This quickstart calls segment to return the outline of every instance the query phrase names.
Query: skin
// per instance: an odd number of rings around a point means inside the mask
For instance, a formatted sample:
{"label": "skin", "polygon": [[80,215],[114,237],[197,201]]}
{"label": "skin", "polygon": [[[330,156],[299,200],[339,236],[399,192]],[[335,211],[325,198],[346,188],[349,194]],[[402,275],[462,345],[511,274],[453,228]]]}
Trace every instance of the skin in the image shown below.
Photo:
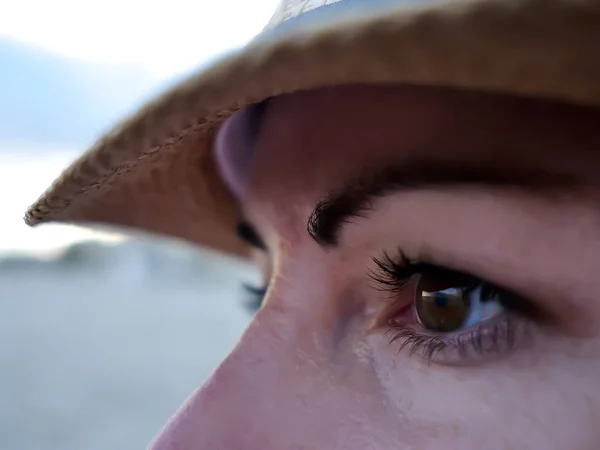
{"label": "skin", "polygon": [[[600,293],[600,185],[600,111],[557,104],[433,88],[356,86],[325,89],[272,98],[253,149],[253,161],[243,190],[237,189],[246,219],[253,224],[269,250],[257,254],[269,287],[266,299],[235,349],[179,410],[150,447],[155,450],[256,449],[547,449],[594,450],[600,440]],[[402,338],[390,344],[389,317],[403,316],[404,326],[428,335],[409,312],[414,299],[412,287],[394,295],[375,287],[367,272],[375,268],[372,258],[400,247],[408,257],[465,272],[516,293],[530,301],[538,313],[532,317],[514,316],[519,330],[510,351],[470,352],[462,357],[449,350],[428,361],[422,353],[401,349]],[[403,167],[418,159],[433,164],[454,162],[457,167],[489,167],[500,171],[533,170],[530,186],[438,185],[398,191],[376,199],[366,217],[354,219],[341,229],[338,246],[321,246],[307,232],[307,220],[318,201],[369,171],[389,166]],[[538,178],[558,176],[571,180],[566,185]]]}

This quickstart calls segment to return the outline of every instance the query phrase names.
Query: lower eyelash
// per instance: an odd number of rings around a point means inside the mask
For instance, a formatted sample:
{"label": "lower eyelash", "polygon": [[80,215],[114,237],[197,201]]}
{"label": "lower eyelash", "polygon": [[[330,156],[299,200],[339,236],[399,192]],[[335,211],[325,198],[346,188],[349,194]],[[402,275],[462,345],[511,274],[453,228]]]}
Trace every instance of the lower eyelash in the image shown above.
{"label": "lower eyelash", "polygon": [[243,289],[249,294],[249,298],[244,301],[244,305],[250,312],[254,313],[259,310],[262,305],[265,295],[266,295],[267,287],[258,288],[254,286],[243,283]]}
{"label": "lower eyelash", "polygon": [[408,348],[411,356],[417,353],[422,354],[429,364],[433,358],[437,354],[446,347],[445,338],[440,336],[430,336],[419,333],[411,329],[390,328],[386,333],[390,338],[389,343],[392,344],[399,341],[400,345],[398,351],[399,353]]}
{"label": "lower eyelash", "polygon": [[524,321],[509,314],[502,317],[492,319],[473,328],[443,335],[427,334],[414,330],[411,325],[398,320],[391,320],[386,334],[389,338],[389,344],[399,343],[399,351],[408,350],[410,355],[417,355],[422,357],[429,363],[435,360],[437,362],[456,363],[464,360],[468,361],[496,354],[501,355],[513,351],[517,343],[521,344],[523,339],[529,337],[529,333]]}

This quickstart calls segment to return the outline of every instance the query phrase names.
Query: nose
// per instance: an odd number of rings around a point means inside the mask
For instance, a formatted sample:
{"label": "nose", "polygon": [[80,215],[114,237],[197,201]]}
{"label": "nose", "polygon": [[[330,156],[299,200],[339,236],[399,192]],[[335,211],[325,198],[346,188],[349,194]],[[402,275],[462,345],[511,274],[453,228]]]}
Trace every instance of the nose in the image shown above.
{"label": "nose", "polygon": [[[331,294],[331,289],[312,288],[305,283],[290,283],[288,279],[281,283],[273,282],[265,306],[258,312],[235,348],[197,391],[193,393],[175,414],[150,446],[150,450],[278,450],[286,448],[315,448],[342,449],[387,448],[373,446],[372,435],[393,416],[382,413],[383,397],[369,357],[363,351],[355,352],[350,339],[339,339],[347,330],[324,297]],[[368,432],[360,433],[362,428],[368,428]]]}
{"label": "nose", "polygon": [[277,432],[284,432],[278,424],[287,423],[285,441],[289,441],[294,422],[288,419],[298,404],[307,403],[301,392],[308,389],[290,389],[289,386],[298,386],[298,377],[309,376],[306,369],[300,369],[295,350],[299,340],[285,311],[264,308],[256,316],[235,348],[197,391],[193,393],[175,414],[150,446],[150,450],[191,450],[222,449],[267,450],[276,448]]}

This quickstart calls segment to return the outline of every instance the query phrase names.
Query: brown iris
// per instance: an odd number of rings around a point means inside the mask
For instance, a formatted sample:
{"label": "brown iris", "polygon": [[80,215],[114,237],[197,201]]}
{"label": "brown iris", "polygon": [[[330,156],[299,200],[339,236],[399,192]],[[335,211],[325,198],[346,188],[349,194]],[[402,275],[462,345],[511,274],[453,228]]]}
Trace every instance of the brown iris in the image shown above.
{"label": "brown iris", "polygon": [[421,275],[416,285],[415,298],[415,305],[418,318],[424,328],[432,331],[443,332],[451,332],[460,329],[468,318],[470,311],[470,289],[464,286],[464,280],[457,279],[458,277],[437,277],[425,275]]}

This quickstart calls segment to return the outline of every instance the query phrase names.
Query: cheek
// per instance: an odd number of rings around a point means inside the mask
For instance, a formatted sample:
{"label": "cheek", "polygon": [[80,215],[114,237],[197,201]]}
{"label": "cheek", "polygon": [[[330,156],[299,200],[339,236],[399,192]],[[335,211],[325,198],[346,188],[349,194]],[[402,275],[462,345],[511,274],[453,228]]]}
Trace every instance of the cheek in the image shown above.
{"label": "cheek", "polygon": [[298,309],[293,316],[286,307],[269,305],[260,311],[235,349],[206,382],[190,399],[155,443],[154,450],[181,448],[222,448],[256,450],[272,450],[286,448],[317,448],[359,450],[367,448],[382,450],[393,449],[400,440],[395,416],[386,413],[385,403],[379,394],[378,386],[369,374],[369,366],[333,360],[323,330],[308,323],[298,323]]}
{"label": "cheek", "polygon": [[[423,374],[432,368],[423,367],[423,372],[408,370],[401,356],[396,355],[385,342],[373,343],[365,341],[365,305],[353,290],[342,260],[313,255],[311,250],[304,247],[291,250],[294,259],[285,254],[280,256],[285,262],[271,282],[269,297],[256,319],[256,336],[265,339],[262,345],[252,345],[253,348],[271,348],[266,352],[277,364],[277,379],[269,379],[267,395],[300,405],[302,409],[277,411],[280,421],[286,413],[290,424],[295,422],[304,429],[311,429],[311,435],[324,428],[328,440],[335,438],[335,443],[352,442],[353,446],[325,446],[321,440],[319,448],[368,448],[385,450],[398,447],[399,443],[431,449],[445,448],[448,438],[455,444],[473,442],[473,429],[465,420],[461,423],[454,421],[452,415],[443,416],[435,412],[443,398],[427,398],[427,383],[423,383]],[[318,412],[318,424],[313,422],[315,412]],[[436,413],[436,420],[431,420],[432,413]]]}
{"label": "cheek", "polygon": [[[508,359],[479,367],[428,366],[416,356],[399,355],[381,336],[374,336],[369,340],[377,376],[386,396],[394,406],[422,429],[463,443],[463,448],[512,448],[535,449],[592,448],[600,437],[597,426],[600,421],[600,393],[596,388],[596,375],[600,369],[600,360],[579,358],[582,352],[579,344],[558,343],[550,337],[539,337],[535,357],[529,351],[517,352]],[[598,348],[600,343],[587,341],[585,348]]]}

